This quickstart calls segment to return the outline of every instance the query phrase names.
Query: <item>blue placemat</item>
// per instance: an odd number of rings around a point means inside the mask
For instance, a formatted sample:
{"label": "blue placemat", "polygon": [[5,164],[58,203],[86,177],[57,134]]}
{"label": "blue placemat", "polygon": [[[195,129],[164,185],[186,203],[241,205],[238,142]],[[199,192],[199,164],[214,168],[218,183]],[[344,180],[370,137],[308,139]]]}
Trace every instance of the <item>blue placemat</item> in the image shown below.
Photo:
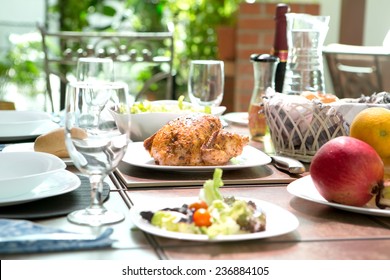
{"label": "blue placemat", "polygon": [[[114,229],[109,228],[96,235],[96,238],[86,240],[82,240],[80,235],[76,232],[70,240],[56,239],[59,237],[50,234],[63,233],[70,233],[70,232],[41,225],[24,220],[0,219],[0,254],[27,253],[39,252],[60,251],[79,250],[86,249],[99,248],[111,246],[114,241],[110,237]],[[7,240],[7,237],[23,237],[27,235],[31,236],[37,234],[45,234],[45,236],[52,236],[54,239],[36,239],[36,238],[25,240]]]}

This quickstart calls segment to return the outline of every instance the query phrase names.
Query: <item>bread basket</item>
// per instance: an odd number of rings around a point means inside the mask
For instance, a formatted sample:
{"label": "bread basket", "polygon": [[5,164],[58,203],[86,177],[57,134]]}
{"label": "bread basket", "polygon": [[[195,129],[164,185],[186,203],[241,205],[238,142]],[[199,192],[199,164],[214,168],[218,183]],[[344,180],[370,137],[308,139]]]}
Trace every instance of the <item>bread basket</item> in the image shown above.
{"label": "bread basket", "polygon": [[349,128],[352,121],[356,114],[368,107],[378,106],[390,108],[390,104],[376,104],[352,103],[345,101],[339,101],[326,104],[315,100],[310,101],[304,97],[274,93],[264,98],[264,112],[266,116],[268,126],[270,131],[271,139],[277,154],[289,156],[304,162],[311,162],[312,158],[320,147],[328,141],[338,136],[349,135]]}

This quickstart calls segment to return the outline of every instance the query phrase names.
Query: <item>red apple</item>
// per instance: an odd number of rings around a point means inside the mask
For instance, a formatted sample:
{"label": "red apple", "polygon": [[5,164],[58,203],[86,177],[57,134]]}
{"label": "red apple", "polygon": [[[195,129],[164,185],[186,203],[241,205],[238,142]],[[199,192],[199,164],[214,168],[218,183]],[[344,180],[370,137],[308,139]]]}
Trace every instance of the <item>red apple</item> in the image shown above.
{"label": "red apple", "polygon": [[320,194],[328,201],[353,206],[363,206],[383,187],[384,165],[382,160],[377,153],[371,146],[364,142],[355,138],[347,136],[342,136],[333,139],[324,144],[316,153],[312,159],[310,167],[310,173],[314,184]]}

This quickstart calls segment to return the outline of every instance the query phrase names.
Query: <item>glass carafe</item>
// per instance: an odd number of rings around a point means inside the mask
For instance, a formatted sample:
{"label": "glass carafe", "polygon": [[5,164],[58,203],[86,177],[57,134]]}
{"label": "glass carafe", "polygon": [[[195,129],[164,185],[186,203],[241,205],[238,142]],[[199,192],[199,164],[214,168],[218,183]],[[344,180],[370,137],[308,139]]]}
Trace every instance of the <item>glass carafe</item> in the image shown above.
{"label": "glass carafe", "polygon": [[318,92],[325,92],[325,87],[323,69],[323,65],[322,50],[325,38],[328,31],[328,27],[330,16],[315,16],[306,14],[292,13],[286,13],[287,23],[288,56],[283,91],[284,93],[298,95],[305,91]]}
{"label": "glass carafe", "polygon": [[267,88],[272,87],[270,88],[274,89],[274,80],[276,67],[279,61],[279,58],[275,56],[267,54],[253,54],[250,58],[253,64],[254,74],[254,87],[251,98],[248,110],[248,125],[252,141],[262,141],[266,133],[267,129],[265,114],[264,114],[262,106],[263,102],[263,97],[265,96]]}

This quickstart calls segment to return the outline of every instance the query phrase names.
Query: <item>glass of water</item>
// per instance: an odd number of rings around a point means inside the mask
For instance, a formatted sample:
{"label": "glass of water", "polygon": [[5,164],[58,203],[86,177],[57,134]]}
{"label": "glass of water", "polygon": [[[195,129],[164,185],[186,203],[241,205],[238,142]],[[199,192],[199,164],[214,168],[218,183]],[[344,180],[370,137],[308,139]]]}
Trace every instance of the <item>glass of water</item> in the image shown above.
{"label": "glass of water", "polygon": [[223,61],[215,60],[194,60],[190,62],[190,65],[188,83],[188,94],[192,104],[199,106],[206,106],[215,107],[220,105],[223,99],[224,91],[224,65]]}
{"label": "glass of water", "polygon": [[122,123],[120,131],[117,125],[112,111],[119,111],[124,108],[129,108],[127,84],[120,82],[78,82],[69,83],[67,87],[65,119],[65,143],[71,158],[75,166],[84,174],[89,176],[91,187],[91,203],[87,208],[73,212],[68,215],[68,220],[77,224],[96,226],[115,223],[124,219],[123,213],[116,212],[105,208],[102,201],[103,181],[106,176],[116,167],[123,157],[126,151],[129,141],[130,122],[124,127]]}

